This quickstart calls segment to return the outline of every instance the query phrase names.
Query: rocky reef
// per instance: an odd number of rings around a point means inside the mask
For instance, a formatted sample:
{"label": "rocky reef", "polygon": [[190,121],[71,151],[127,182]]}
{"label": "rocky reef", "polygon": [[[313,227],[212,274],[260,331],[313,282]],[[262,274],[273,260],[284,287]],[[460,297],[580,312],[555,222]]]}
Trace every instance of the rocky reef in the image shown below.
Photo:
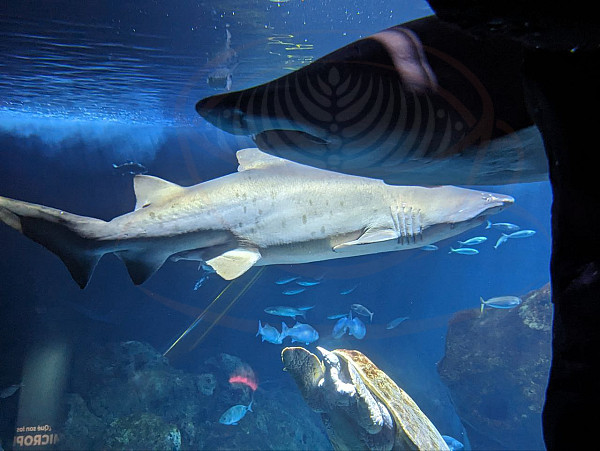
{"label": "rocky reef", "polygon": [[550,284],[522,296],[523,303],[514,309],[506,310],[487,308],[481,313],[479,309],[462,311],[455,314],[448,325],[445,355],[438,365],[438,371],[443,381],[449,388],[458,413],[468,433],[473,449],[544,449],[541,425],[541,416],[551,359],[552,305],[550,301]]}
{"label": "rocky reef", "polygon": [[[230,383],[229,378],[236,370],[250,367],[239,358],[228,354],[218,354],[206,360],[201,366],[202,371],[194,374],[173,368],[166,359],[149,345],[134,341],[107,345],[76,361],[71,392],[65,398],[65,420],[61,435],[61,448],[73,450],[112,449],[145,450],[260,449],[332,449],[318,417],[305,406],[302,399],[295,391],[252,389],[244,385]],[[254,408],[235,426],[220,424],[218,420],[224,411],[236,404],[249,404],[252,399]]]}

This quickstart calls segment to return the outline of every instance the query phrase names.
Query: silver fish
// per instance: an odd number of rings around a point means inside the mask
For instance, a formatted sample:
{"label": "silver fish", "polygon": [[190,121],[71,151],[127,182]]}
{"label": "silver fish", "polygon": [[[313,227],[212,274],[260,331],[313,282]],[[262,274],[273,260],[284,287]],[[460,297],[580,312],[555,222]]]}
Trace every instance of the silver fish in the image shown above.
{"label": "silver fish", "polygon": [[390,330],[396,327],[400,324],[410,318],[408,317],[399,317],[391,321],[386,325],[386,329]]}
{"label": "silver fish", "polygon": [[502,232],[514,232],[519,230],[520,226],[510,223],[502,222],[496,223],[492,223],[492,222],[488,220],[487,222],[486,229],[495,228],[493,229],[499,230]]}
{"label": "silver fish", "polygon": [[242,405],[236,405],[231,407],[222,414],[219,420],[220,424],[231,425],[237,425],[240,420],[245,416],[248,411],[252,412],[252,408],[251,408],[253,401],[251,401],[248,406]]}
{"label": "silver fish", "polygon": [[430,245],[427,245],[419,247],[419,249],[426,251],[434,251],[439,249],[438,246],[437,246],[433,244],[428,244]]}
{"label": "silver fish", "polygon": [[287,295],[295,295],[305,291],[305,288],[299,288],[295,289],[292,289],[283,291],[282,294]]}
{"label": "silver fish", "polygon": [[501,297],[496,297],[485,300],[480,296],[481,308],[481,312],[483,312],[485,306],[500,309],[510,309],[516,307],[522,303],[522,299],[516,296],[499,296]]}
{"label": "silver fish", "polygon": [[358,339],[363,339],[366,334],[366,325],[357,317],[348,320],[348,334],[353,336]]}
{"label": "silver fish", "polygon": [[476,249],[470,248],[461,248],[455,249],[451,247],[450,250],[449,254],[454,253],[464,255],[475,255],[479,253],[480,252]]}
{"label": "silver fish", "polygon": [[373,313],[369,309],[364,306],[360,304],[351,304],[351,309],[357,313],[364,316],[368,316],[370,318],[370,322],[372,322]]}
{"label": "silver fish", "polygon": [[495,245],[494,244],[494,249],[496,249],[502,244],[508,240],[508,235],[503,233],[498,239]]}
{"label": "silver fish", "polygon": [[264,309],[265,312],[273,315],[280,316],[295,318],[296,316],[300,316],[305,317],[307,311],[315,307],[313,306],[302,307],[280,306],[271,306],[273,307],[268,307]]}
{"label": "silver fish", "polygon": [[466,240],[464,241],[458,241],[461,247],[464,246],[469,246],[481,244],[487,240],[487,237],[479,236],[478,237],[474,237]]}
{"label": "silver fish", "polygon": [[517,238],[524,238],[533,236],[536,232],[537,231],[531,230],[519,230],[508,235],[508,238],[512,239]]}
{"label": "silver fish", "polygon": [[334,320],[334,319],[338,319],[343,317],[347,317],[348,315],[348,313],[341,313],[339,314],[334,314],[327,316],[327,319]]}

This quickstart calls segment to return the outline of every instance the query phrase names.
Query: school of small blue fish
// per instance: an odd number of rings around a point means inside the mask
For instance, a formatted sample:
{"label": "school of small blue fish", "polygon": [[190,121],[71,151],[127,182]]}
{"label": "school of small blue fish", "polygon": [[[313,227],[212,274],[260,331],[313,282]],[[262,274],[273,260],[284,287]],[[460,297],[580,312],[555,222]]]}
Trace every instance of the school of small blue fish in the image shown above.
{"label": "school of small blue fish", "polygon": [[[258,322],[258,329],[256,335],[261,337],[261,341],[278,345],[282,345],[287,337],[294,343],[311,344],[319,340],[319,332],[305,320],[308,314],[316,305],[293,306],[287,305],[277,305],[265,308],[263,312],[273,315],[296,320],[295,324],[290,328],[285,322],[281,322],[281,331],[267,323]],[[347,313],[333,313],[327,316],[327,320],[336,320],[331,332],[331,338],[340,339],[346,335],[362,340],[366,336],[367,326],[358,316],[368,317],[368,323],[373,323],[374,312],[363,304],[354,303],[350,305]],[[275,280],[274,284],[283,287],[281,295],[292,296],[318,289],[314,287],[328,284],[324,277],[307,277],[296,275],[289,275]],[[530,229],[523,229],[515,224],[504,222],[493,223],[488,221],[484,229],[492,231],[497,230],[501,234],[492,248],[496,249],[508,240],[532,237],[537,231]],[[457,245],[450,247],[449,254],[470,255],[478,255],[490,237],[481,235],[457,241]],[[485,300],[480,297],[481,313],[485,308],[504,309],[515,308],[521,304],[521,299],[515,296],[501,296]],[[252,411],[250,406],[236,405],[224,413],[219,421],[224,424],[235,425],[248,411]],[[204,272],[193,287],[197,291],[215,270],[202,263],[199,269]],[[391,330],[409,320],[409,316],[398,316],[385,324],[385,329]],[[339,295],[346,296],[355,292],[360,284],[354,284],[338,290]],[[451,449],[461,449],[462,444],[448,436],[451,443],[447,443]],[[425,251],[439,251],[438,245],[431,244],[418,248]],[[299,317],[303,322],[296,321]]]}

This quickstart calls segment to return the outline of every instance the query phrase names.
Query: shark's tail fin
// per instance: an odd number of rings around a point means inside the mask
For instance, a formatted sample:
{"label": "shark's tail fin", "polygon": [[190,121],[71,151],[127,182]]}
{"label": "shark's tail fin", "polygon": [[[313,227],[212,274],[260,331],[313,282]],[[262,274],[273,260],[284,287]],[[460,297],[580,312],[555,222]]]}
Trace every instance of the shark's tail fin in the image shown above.
{"label": "shark's tail fin", "polygon": [[97,263],[104,253],[98,240],[107,223],[102,220],[76,215],[52,208],[16,200],[0,197],[0,221],[15,229],[34,241],[42,245],[59,257],[67,267],[74,280],[83,288],[87,285]]}

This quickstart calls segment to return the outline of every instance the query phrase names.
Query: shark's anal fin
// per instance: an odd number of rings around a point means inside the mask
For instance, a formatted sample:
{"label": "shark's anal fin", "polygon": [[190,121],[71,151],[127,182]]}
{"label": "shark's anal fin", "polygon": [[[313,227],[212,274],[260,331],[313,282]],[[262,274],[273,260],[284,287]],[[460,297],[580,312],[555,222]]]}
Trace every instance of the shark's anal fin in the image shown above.
{"label": "shark's anal fin", "polygon": [[218,275],[227,280],[231,280],[240,276],[250,269],[261,257],[261,255],[257,249],[251,249],[238,248],[226,252],[218,256],[207,261],[206,263],[214,269]]}
{"label": "shark's anal fin", "polygon": [[358,239],[340,244],[333,247],[333,252],[341,252],[355,246],[365,245],[383,242],[391,240],[398,240],[398,233],[392,229],[367,229]]}
{"label": "shark's anal fin", "polygon": [[114,252],[125,264],[130,277],[134,284],[139,285],[146,281],[149,278],[162,266],[169,256],[154,252],[138,252],[130,250],[124,250],[126,251]]}
{"label": "shark's anal fin", "polygon": [[152,203],[159,203],[180,194],[185,188],[157,177],[145,175],[136,175],[134,178],[134,189],[136,200],[135,210],[146,207]]}

